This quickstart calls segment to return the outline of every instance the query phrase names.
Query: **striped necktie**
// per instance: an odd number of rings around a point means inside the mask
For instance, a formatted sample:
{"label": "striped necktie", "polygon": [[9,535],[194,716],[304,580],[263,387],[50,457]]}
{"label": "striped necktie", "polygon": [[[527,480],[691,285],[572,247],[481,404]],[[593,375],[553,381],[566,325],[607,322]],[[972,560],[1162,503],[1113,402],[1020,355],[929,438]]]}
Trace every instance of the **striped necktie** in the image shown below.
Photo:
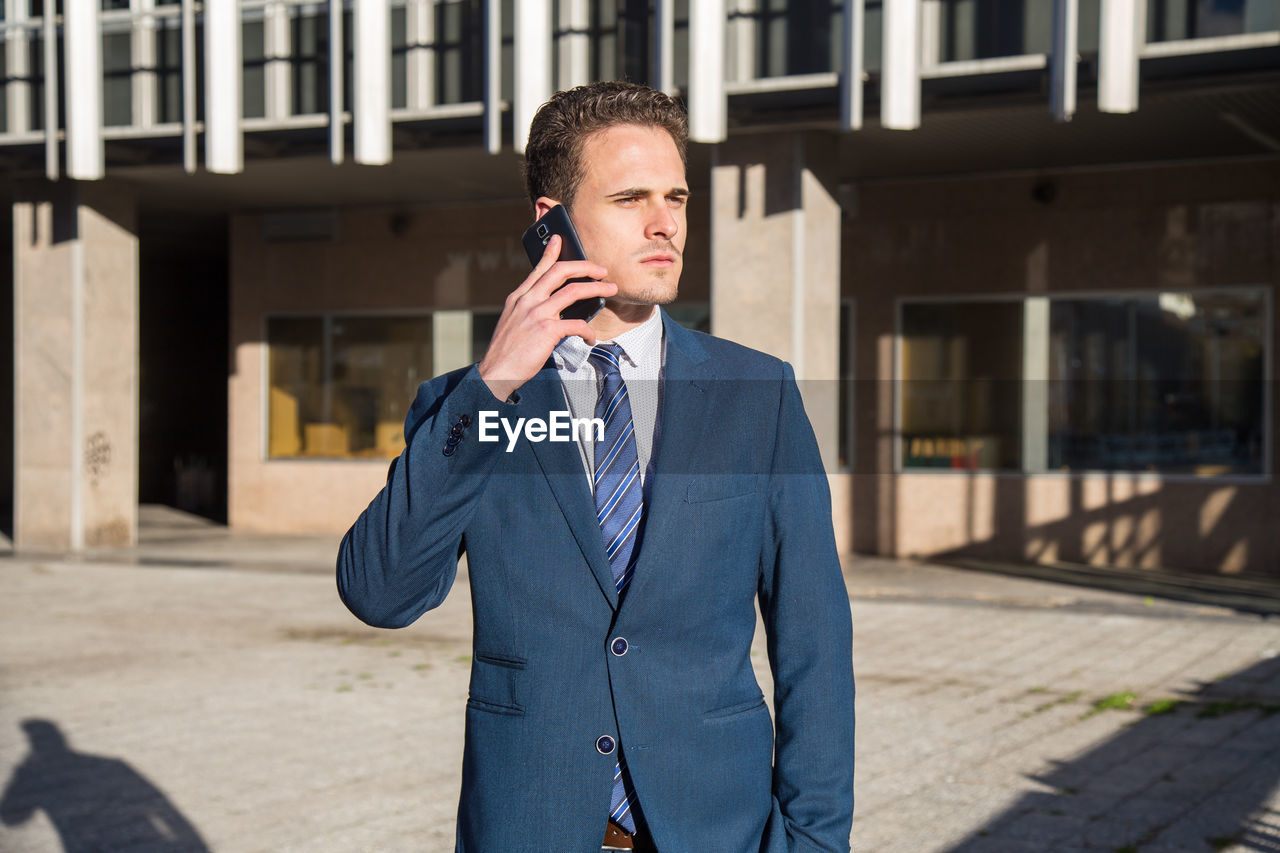
{"label": "striped necktie", "polygon": [[[619,359],[623,351],[617,344],[601,344],[593,348],[589,356],[604,379],[595,414],[604,424],[603,439],[596,444],[594,479],[594,489],[597,515],[619,597],[631,579],[637,553],[637,541],[643,518],[642,489],[631,408],[626,387],[620,374]],[[635,832],[635,818],[631,809],[636,797],[619,745],[611,802],[610,817],[630,832]]]}

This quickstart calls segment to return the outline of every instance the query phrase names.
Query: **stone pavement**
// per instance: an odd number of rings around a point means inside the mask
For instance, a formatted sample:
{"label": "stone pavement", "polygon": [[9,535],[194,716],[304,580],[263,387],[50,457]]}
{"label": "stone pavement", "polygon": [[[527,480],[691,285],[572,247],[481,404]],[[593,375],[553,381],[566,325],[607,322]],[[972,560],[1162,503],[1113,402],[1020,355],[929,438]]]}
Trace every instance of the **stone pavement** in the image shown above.
{"label": "stone pavement", "polygon": [[[406,630],[384,631],[361,626],[338,603],[330,570],[334,537],[252,537],[170,513],[151,517],[139,548],[73,558],[11,554],[0,561],[0,850],[21,853],[67,851],[451,851],[470,650],[470,611],[464,573],[445,605]],[[858,711],[856,850],[916,853],[1280,851],[1280,619],[1222,607],[906,562],[852,557],[845,565],[855,629]],[[754,655],[769,693],[763,650]]]}

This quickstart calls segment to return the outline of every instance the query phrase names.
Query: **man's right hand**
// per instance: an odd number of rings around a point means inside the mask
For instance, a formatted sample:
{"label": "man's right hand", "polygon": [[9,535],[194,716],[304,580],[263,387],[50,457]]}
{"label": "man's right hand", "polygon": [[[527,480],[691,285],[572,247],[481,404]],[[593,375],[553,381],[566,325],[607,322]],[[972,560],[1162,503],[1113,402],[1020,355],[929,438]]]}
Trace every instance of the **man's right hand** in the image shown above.
{"label": "man's right hand", "polygon": [[580,277],[603,279],[607,272],[604,268],[589,261],[557,261],[562,239],[557,234],[550,239],[539,263],[525,280],[508,296],[486,353],[479,365],[479,374],[497,400],[506,400],[541,369],[559,341],[568,336],[578,335],[593,347],[597,341],[594,332],[586,321],[560,318],[560,312],[576,301],[599,296],[607,298],[616,293],[616,285],[602,280],[564,284],[568,279]]}

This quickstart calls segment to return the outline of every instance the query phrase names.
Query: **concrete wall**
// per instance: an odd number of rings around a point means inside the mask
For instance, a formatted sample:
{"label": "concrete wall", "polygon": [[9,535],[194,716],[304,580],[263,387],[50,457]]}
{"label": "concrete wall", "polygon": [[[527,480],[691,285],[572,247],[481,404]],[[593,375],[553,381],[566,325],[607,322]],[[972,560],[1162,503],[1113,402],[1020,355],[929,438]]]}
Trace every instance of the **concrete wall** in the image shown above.
{"label": "concrete wall", "polygon": [[[1253,482],[1121,473],[1039,474],[1035,475],[913,471],[894,475],[893,364],[896,299],[922,296],[1053,293],[1253,285],[1272,287],[1272,329],[1277,328],[1275,288],[1280,272],[1280,165],[1264,164],[1123,170],[1044,177],[990,177],[959,181],[877,184],[858,186],[856,214],[844,223],[843,288],[856,301],[857,435],[854,480],[854,549],[889,555],[967,554],[1014,560],[1067,561],[1111,565],[1280,576],[1280,539],[1273,528],[1280,515],[1280,486],[1271,478]],[[1280,375],[1280,351],[1273,334],[1271,342],[1271,460],[1280,457],[1280,435],[1275,414],[1275,377]]]}
{"label": "concrete wall", "polygon": [[[337,532],[346,530],[385,482],[388,461],[266,459],[263,439],[266,421],[264,317],[271,313],[334,311],[398,311],[412,314],[435,309],[500,308],[508,292],[521,282],[531,269],[519,239],[532,220],[527,202],[468,207],[375,207],[347,209],[337,214],[336,239],[323,242],[268,242],[263,238],[264,216],[255,213],[232,217],[230,244],[232,373],[229,383],[229,425],[228,515],[231,526],[257,530]],[[707,302],[706,214],[691,213],[691,237],[681,289],[682,300]]]}

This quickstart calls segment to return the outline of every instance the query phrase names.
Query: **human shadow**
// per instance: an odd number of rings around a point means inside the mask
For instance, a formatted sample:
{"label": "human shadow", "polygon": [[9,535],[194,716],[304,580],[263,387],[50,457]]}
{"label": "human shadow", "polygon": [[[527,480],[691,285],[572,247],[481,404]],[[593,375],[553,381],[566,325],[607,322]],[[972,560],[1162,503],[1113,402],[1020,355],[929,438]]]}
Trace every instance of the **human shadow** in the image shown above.
{"label": "human shadow", "polygon": [[140,850],[157,853],[207,853],[208,848],[198,832],[157,787],[122,760],[78,753],[69,747],[59,726],[44,719],[26,719],[21,725],[30,743],[30,753],[14,771],[0,799],[0,821],[7,826],[20,826],[42,809],[56,829],[66,853],[87,853],[91,851]]}
{"label": "human shadow", "polygon": [[[1182,696],[1133,702],[1132,723],[1078,755],[1051,762],[1051,768],[1030,777],[1041,789],[1023,795],[946,853],[1029,853],[1033,851],[1126,851],[1130,853],[1210,853],[1217,850],[1280,851],[1280,813],[1274,796],[1280,777],[1280,659],[1280,655],[1200,686]],[[1097,713],[1116,713],[1096,707],[1075,722],[1079,723]],[[1125,695],[1116,695],[1111,703],[1126,706]]]}

